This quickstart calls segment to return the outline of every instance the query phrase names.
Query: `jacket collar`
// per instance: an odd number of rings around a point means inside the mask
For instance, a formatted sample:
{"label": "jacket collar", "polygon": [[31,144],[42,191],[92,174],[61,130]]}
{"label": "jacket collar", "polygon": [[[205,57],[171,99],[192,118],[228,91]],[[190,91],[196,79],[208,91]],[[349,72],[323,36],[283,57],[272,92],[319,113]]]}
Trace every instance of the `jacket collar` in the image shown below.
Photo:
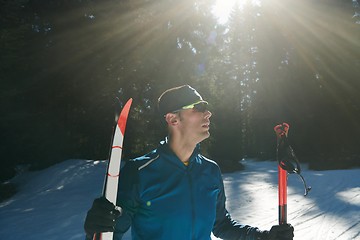
{"label": "jacket collar", "polygon": [[[186,167],[170,148],[168,144],[168,139],[166,136],[165,140],[160,142],[160,145],[158,149],[160,150],[162,154],[164,154],[167,159],[179,166],[186,169]],[[199,153],[200,155],[200,143],[198,143],[195,148],[190,158],[189,164],[189,168],[190,167],[196,158]]]}

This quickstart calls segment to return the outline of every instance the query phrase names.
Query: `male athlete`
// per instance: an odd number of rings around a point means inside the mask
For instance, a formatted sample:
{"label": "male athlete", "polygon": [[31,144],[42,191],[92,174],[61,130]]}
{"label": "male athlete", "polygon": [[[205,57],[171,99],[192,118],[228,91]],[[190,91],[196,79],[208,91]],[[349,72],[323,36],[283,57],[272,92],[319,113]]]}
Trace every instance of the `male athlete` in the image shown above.
{"label": "male athlete", "polygon": [[157,149],[141,157],[128,161],[122,169],[120,173],[118,196],[116,205],[121,207],[121,213],[115,209],[114,205],[102,197],[95,200],[87,215],[84,228],[88,239],[91,239],[96,232],[114,232],[114,239],[121,240],[124,233],[131,227],[131,235],[133,240],[210,240],[211,232],[220,239],[233,240],[293,240],[293,227],[287,224],[273,226],[270,231],[261,231],[257,228],[241,224],[232,219],[225,207],[225,194],[221,172],[217,164],[201,155],[199,147],[201,141],[210,136],[209,129],[211,113],[207,108],[207,103],[194,88],[187,85],[166,90],[158,100],[158,109],[161,117],[168,130],[168,136]]}

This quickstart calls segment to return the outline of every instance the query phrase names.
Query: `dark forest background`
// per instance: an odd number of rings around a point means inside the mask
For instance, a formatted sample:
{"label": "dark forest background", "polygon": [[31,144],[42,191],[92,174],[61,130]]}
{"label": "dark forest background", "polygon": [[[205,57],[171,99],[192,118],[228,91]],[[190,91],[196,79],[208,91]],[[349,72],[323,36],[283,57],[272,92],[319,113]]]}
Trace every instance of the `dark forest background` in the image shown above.
{"label": "dark forest background", "polygon": [[20,164],[31,164],[31,169],[41,169],[70,158],[107,159],[114,116],[114,99],[118,96],[123,105],[130,97],[134,99],[127,126],[123,153],[126,160],[152,151],[165,136],[156,109],[157,98],[166,89],[185,84],[195,87],[202,96],[212,104],[211,137],[202,143],[202,153],[225,167],[236,163],[245,156],[270,159],[275,157],[276,138],[273,127],[286,121],[290,126],[289,139],[301,162],[307,162],[314,170],[336,169],[360,166],[360,10],[358,0],[264,0],[235,5],[226,24],[219,24],[212,11],[213,0],[0,0],[0,97],[1,101],[0,122],[0,158],[1,180],[11,177],[13,167]]}

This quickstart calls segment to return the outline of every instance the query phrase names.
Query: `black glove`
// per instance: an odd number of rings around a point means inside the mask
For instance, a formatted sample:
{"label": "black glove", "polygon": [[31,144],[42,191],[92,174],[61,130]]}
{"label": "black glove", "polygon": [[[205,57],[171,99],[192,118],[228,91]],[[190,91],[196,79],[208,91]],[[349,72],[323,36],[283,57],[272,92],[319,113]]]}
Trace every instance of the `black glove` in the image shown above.
{"label": "black glove", "polygon": [[101,197],[94,200],[92,207],[88,212],[85,220],[84,229],[87,236],[92,239],[95,233],[106,232],[113,232],[118,217],[121,216],[121,212],[115,208],[115,205],[110,202],[104,197]]}
{"label": "black glove", "polygon": [[283,224],[279,225],[273,225],[270,231],[266,231],[260,232],[256,235],[255,239],[264,240],[292,240],[294,236],[294,227],[289,224]]}
{"label": "black glove", "polygon": [[294,227],[289,224],[280,224],[282,225],[278,225],[272,226],[272,227],[268,234],[268,240],[292,240],[294,236]]}

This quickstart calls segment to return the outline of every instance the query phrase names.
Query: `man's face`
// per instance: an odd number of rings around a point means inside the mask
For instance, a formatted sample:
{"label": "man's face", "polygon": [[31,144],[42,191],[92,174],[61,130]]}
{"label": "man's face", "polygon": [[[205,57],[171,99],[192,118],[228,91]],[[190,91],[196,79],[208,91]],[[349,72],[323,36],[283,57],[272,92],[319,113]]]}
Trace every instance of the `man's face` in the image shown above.
{"label": "man's face", "polygon": [[209,119],[212,115],[210,111],[206,110],[204,111],[206,112],[199,112],[194,109],[186,109],[181,111],[179,114],[180,118],[179,127],[181,135],[186,138],[189,142],[194,143],[198,143],[207,138],[210,136],[209,129],[210,120]]}

